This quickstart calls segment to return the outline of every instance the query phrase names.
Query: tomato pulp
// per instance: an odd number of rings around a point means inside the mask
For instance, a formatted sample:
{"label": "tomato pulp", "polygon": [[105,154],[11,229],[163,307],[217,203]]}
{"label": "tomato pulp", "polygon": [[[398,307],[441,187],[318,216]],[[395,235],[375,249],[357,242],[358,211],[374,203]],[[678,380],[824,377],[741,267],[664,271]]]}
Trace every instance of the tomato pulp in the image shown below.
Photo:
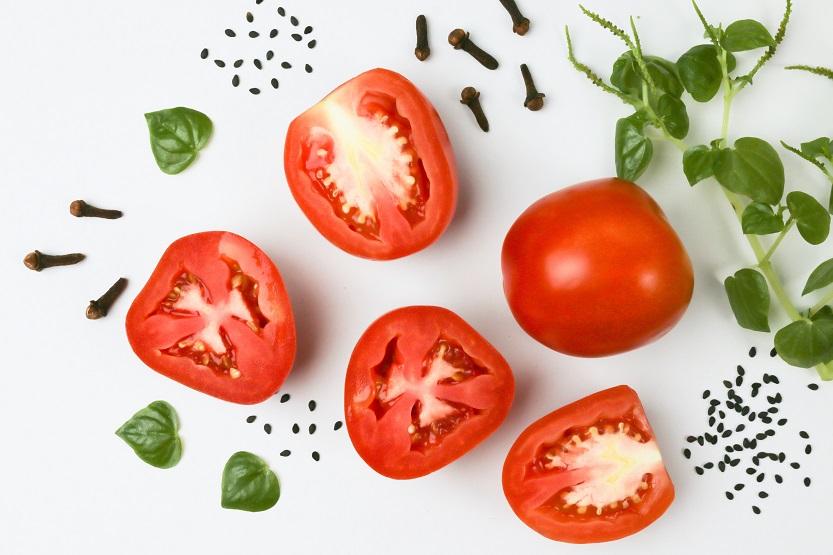
{"label": "tomato pulp", "polygon": [[693,291],[693,268],[685,248],[656,202],[636,184],[619,179],[611,178],[582,183],[551,193],[533,204],[518,218],[507,233],[502,250],[502,265],[505,294],[513,316],[528,334],[548,347],[566,354],[589,357],[612,355],[639,347],[660,338],[676,325],[689,305]]}
{"label": "tomato pulp", "polygon": [[409,81],[397,73],[383,69],[373,69],[343,84],[311,108],[292,121],[287,132],[284,154],[284,168],[291,193],[308,219],[327,240],[347,252],[365,258],[383,260],[399,258],[421,250],[436,241],[446,228],[454,213],[457,197],[457,173],[455,159],[447,133],[438,114],[427,98]]}
{"label": "tomato pulp", "polygon": [[126,316],[126,330],[130,345],[141,360],[154,370],[194,389],[225,400],[242,404],[254,404],[267,399],[277,391],[291,369],[296,349],[295,326],[289,299],[277,268],[263,251],[247,240],[232,233],[215,231],[193,234],[177,240],[167,249],[144,287],[134,301]]}
{"label": "tomato pulp", "polygon": [[530,528],[550,539],[571,543],[589,543],[616,540],[642,530],[662,515],[674,500],[674,489],[665,467],[652,430],[636,393],[626,386],[619,386],[596,393],[550,413],[524,430],[511,448],[504,464],[502,481],[505,495],[514,512]]}
{"label": "tomato pulp", "polygon": [[389,312],[372,323],[359,340],[350,359],[345,382],[345,410],[348,433],[357,452],[368,465],[382,475],[397,479],[410,479],[428,474],[450,463],[472,449],[497,429],[507,415],[514,396],[514,378],[509,366],[496,349],[459,316],[444,308],[428,306],[411,306]]}

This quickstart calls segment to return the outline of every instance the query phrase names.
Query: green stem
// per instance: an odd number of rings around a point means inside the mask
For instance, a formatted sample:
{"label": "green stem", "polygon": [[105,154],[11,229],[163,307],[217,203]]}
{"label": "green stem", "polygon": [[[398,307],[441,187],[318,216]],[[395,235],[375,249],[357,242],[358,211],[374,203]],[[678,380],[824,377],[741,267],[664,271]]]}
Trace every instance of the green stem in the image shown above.
{"label": "green stem", "polygon": [[770,248],[766,253],[761,263],[769,261],[773,255],[775,251],[783,239],[789,231],[795,224],[795,220],[792,218],[790,218],[785,226],[779,234],[773,243]]}

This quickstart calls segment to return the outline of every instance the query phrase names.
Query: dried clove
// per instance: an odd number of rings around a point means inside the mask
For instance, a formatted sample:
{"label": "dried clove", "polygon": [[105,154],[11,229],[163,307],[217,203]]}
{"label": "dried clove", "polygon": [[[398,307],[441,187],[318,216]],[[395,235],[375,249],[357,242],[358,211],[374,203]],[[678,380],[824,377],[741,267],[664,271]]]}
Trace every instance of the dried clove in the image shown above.
{"label": "dried clove", "polygon": [[99,299],[90,301],[86,311],[86,316],[88,319],[95,320],[106,316],[113,303],[126,288],[127,282],[127,278],[119,278]]}
{"label": "dried clove", "polygon": [[521,13],[515,1],[516,0],[500,0],[501,3],[511,16],[513,23],[513,32],[521,36],[525,35],[528,32],[530,23],[528,18],[524,17]]}
{"label": "dried clove", "polygon": [[103,209],[90,205],[83,200],[75,200],[70,205],[69,209],[71,214],[76,217],[92,217],[108,219],[118,219],[124,214],[118,210]]}
{"label": "dried clove", "polygon": [[537,111],[544,107],[544,94],[538,92],[534,83],[530,72],[526,64],[521,64],[520,68],[526,88],[526,98],[523,106],[532,111]]}
{"label": "dried clove", "polygon": [[24,265],[29,269],[40,272],[42,269],[52,267],[70,265],[76,264],[84,259],[85,255],[78,253],[74,253],[62,255],[48,255],[36,250],[24,256]]}
{"label": "dried clove", "polygon": [[470,34],[462,29],[457,28],[448,35],[448,42],[456,49],[461,49],[469,54],[485,67],[491,70],[496,70],[499,64],[496,59],[476,45],[469,37]]}
{"label": "dried clove", "polygon": [[489,124],[481,105],[479,101],[480,93],[473,87],[465,87],[461,92],[461,98],[460,102],[469,106],[474,115],[479,126],[484,132],[488,132],[489,128]]}
{"label": "dried clove", "polygon": [[417,59],[423,61],[429,57],[430,53],[430,48],[428,44],[427,26],[427,22],[424,15],[419,15],[416,20],[416,28],[417,44],[414,52]]}

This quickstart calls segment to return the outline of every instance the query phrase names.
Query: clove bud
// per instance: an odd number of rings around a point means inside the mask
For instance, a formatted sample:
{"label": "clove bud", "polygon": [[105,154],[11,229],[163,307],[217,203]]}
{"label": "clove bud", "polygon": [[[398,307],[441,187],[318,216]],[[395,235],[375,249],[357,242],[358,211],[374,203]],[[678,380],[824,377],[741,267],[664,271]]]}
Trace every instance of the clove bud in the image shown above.
{"label": "clove bud", "polygon": [[531,111],[537,111],[543,108],[544,104],[544,94],[538,92],[534,83],[530,72],[526,64],[522,64],[520,67],[522,75],[526,88],[526,98],[524,102],[524,107],[528,108]]}
{"label": "clove bud", "polygon": [[101,297],[96,300],[91,300],[86,310],[86,316],[88,319],[95,320],[106,316],[113,303],[124,290],[127,284],[127,278],[119,278]]}
{"label": "clove bud", "polygon": [[48,255],[36,250],[24,256],[24,265],[31,270],[40,272],[42,269],[52,267],[70,265],[76,264],[84,259],[85,255],[78,253],[74,253],[62,255]]}
{"label": "clove bud", "polygon": [[417,59],[423,61],[429,57],[430,53],[430,48],[428,44],[427,25],[426,17],[423,15],[419,15],[416,20],[416,28],[417,44],[414,52]]}
{"label": "clove bud", "polygon": [[485,67],[491,70],[496,70],[499,64],[496,59],[476,45],[469,37],[470,34],[462,29],[457,28],[448,35],[448,42],[456,49],[461,49],[469,54]]}
{"label": "clove bud", "polygon": [[473,87],[465,87],[461,92],[461,98],[460,102],[469,106],[474,115],[479,126],[484,132],[488,132],[489,128],[489,124],[481,105],[479,101],[480,93]]}
{"label": "clove bud", "polygon": [[108,219],[118,219],[124,214],[118,210],[103,209],[90,205],[83,200],[75,200],[70,205],[69,209],[71,214],[76,217],[94,217]]}
{"label": "clove bud", "polygon": [[522,15],[515,1],[516,0],[499,0],[503,6],[509,13],[513,22],[513,32],[521,36],[525,35],[529,29],[530,21]]}

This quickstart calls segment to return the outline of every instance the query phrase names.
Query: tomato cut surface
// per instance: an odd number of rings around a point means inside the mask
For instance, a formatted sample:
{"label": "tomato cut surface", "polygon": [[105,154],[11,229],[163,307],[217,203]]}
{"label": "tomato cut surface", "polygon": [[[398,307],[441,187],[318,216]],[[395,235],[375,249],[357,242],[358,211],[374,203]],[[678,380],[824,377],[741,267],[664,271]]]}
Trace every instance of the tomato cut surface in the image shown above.
{"label": "tomato cut surface", "polygon": [[530,425],[520,436],[509,451],[503,470],[503,486],[505,495],[514,512],[530,528],[550,539],[572,543],[604,542],[619,539],[642,530],[662,515],[674,500],[674,490],[652,430],[636,393],[626,386],[618,386],[594,394],[559,409]]}
{"label": "tomato cut surface", "polygon": [[284,155],[284,167],[291,192],[305,215],[325,238],[343,250],[361,257],[382,260],[402,257],[427,247],[441,235],[453,216],[457,197],[457,174],[454,156],[445,128],[431,103],[412,83],[397,73],[382,69],[375,69],[359,75],[338,88],[291,123],[287,133]]}
{"label": "tomato cut surface", "polygon": [[166,250],[147,283],[134,301],[126,316],[126,331],[131,347],[143,362],[158,372],[197,390],[231,402],[250,404],[261,402],[276,392],[290,371],[294,359],[296,345],[294,321],[288,296],[277,268],[259,248],[242,237],[226,232],[206,232],[186,236],[176,241]]}
{"label": "tomato cut surface", "polygon": [[414,306],[397,309],[382,316],[367,329],[358,342],[350,359],[345,382],[345,409],[347,429],[356,451],[369,466],[381,474],[395,479],[410,479],[428,474],[448,464],[473,448],[492,433],[506,417],[514,397],[514,378],[509,366],[496,349],[459,316],[443,307]]}

